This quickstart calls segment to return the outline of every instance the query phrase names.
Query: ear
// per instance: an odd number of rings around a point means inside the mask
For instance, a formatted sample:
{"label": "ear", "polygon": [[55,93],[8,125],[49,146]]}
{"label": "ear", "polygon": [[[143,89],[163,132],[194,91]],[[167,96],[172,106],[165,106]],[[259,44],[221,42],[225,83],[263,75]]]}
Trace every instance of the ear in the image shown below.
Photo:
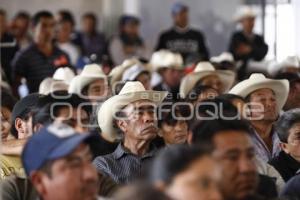
{"label": "ear", "polygon": [[40,195],[42,197],[44,197],[47,193],[47,191],[44,180],[45,179],[47,175],[46,175],[41,172],[35,171],[31,173],[30,178],[31,181],[37,191]]}
{"label": "ear", "polygon": [[24,121],[20,118],[18,116],[15,120],[15,127],[19,135],[19,133],[24,133],[24,127],[23,129],[24,125],[23,126]]}
{"label": "ear", "polygon": [[124,120],[117,120],[116,123],[118,127],[123,131],[121,132],[126,132],[127,128],[126,129],[127,125],[127,122]]}
{"label": "ear", "polygon": [[288,144],[286,143],[280,142],[280,144],[279,145],[282,150],[287,154],[291,153],[290,152],[288,146]]}
{"label": "ear", "polygon": [[187,142],[189,145],[192,145],[193,135],[191,131],[189,129],[188,133]]}

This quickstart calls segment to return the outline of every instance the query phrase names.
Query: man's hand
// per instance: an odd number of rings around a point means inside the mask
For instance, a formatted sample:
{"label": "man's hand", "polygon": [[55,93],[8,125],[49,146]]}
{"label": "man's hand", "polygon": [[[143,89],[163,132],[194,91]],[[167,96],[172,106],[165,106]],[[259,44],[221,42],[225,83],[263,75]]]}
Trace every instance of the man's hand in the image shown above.
{"label": "man's hand", "polygon": [[246,55],[248,54],[252,51],[252,47],[250,45],[243,43],[239,44],[239,45],[236,50],[236,53],[239,55]]}

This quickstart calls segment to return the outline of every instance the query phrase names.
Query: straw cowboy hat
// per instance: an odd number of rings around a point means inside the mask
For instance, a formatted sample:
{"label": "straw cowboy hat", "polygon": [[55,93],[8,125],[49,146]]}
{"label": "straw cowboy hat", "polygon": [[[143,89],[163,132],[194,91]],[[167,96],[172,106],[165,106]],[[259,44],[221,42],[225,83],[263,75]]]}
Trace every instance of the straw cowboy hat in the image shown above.
{"label": "straw cowboy hat", "polygon": [[52,79],[53,78],[55,80],[61,80],[65,82],[69,85],[71,81],[75,76],[74,70],[73,72],[69,67],[60,67],[62,68],[58,68],[53,75]]}
{"label": "straw cowboy hat", "polygon": [[180,94],[181,98],[185,98],[192,89],[194,88],[198,81],[207,76],[212,75],[218,75],[224,86],[224,92],[228,91],[232,86],[233,85],[235,80],[235,73],[229,70],[216,70],[211,63],[207,62],[199,62],[196,67],[192,73],[188,74],[184,77],[183,78],[180,85]]}
{"label": "straw cowboy hat", "polygon": [[110,80],[112,85],[113,87],[115,83],[119,81],[121,81],[122,77],[123,74],[125,70],[129,68],[138,63],[140,63],[138,59],[134,58],[130,58],[132,59],[128,59],[124,60],[122,64],[117,66],[112,69],[109,75],[111,78]]}
{"label": "straw cowboy hat", "polygon": [[269,64],[268,69],[268,73],[272,75],[274,75],[284,69],[291,67],[300,69],[300,60],[298,56],[289,56],[281,62],[279,63],[273,62]]}
{"label": "straw cowboy hat", "polygon": [[184,69],[182,56],[178,53],[174,53],[168,50],[162,50],[154,52],[151,58],[150,63],[154,71],[158,71],[164,68],[171,68],[175,69],[182,70]]}
{"label": "straw cowboy hat", "polygon": [[150,74],[150,71],[143,66],[142,64],[138,63],[130,67],[124,71],[122,77],[122,81],[132,81],[136,80],[136,79],[140,74],[145,72]]}
{"label": "straw cowboy hat", "polygon": [[277,102],[277,106],[279,112],[283,107],[285,103],[288,96],[289,90],[289,84],[288,80],[284,79],[280,80],[270,79],[266,78],[263,74],[259,73],[254,73],[247,79],[239,83],[232,88],[229,92],[229,93],[241,96],[245,98],[253,92],[259,89],[262,89],[267,88],[272,90],[275,94]]}
{"label": "straw cowboy hat", "polygon": [[54,80],[53,78],[49,77],[47,78],[46,78],[40,83],[39,87],[39,91],[38,93],[43,95],[47,95],[53,92],[58,91],[68,91],[68,87],[69,87],[64,81],[60,80]]}
{"label": "straw cowboy hat", "polygon": [[210,62],[217,63],[227,62],[234,63],[234,59],[232,54],[228,52],[224,52],[219,55],[220,56],[211,57]]}
{"label": "straw cowboy hat", "polygon": [[248,6],[241,6],[237,11],[234,17],[234,19],[237,23],[238,22],[244,19],[249,18],[255,18],[257,16],[257,12],[252,7]]}
{"label": "straw cowboy hat", "polygon": [[159,91],[145,90],[144,86],[140,82],[136,81],[128,81],[124,86],[118,95],[113,96],[104,102],[99,110],[97,115],[98,119],[98,123],[102,131],[102,136],[107,140],[112,142],[116,140],[121,139],[122,137],[114,126],[113,121],[115,114],[127,105],[138,100],[149,100],[156,104],[160,104],[167,95],[167,92]]}
{"label": "straw cowboy hat", "polygon": [[90,64],[85,66],[83,70],[80,75],[75,76],[72,80],[69,87],[69,93],[74,93],[80,95],[81,95],[82,91],[82,89],[92,82],[99,79],[103,79],[107,80],[107,77],[102,70],[101,66],[96,64]]}

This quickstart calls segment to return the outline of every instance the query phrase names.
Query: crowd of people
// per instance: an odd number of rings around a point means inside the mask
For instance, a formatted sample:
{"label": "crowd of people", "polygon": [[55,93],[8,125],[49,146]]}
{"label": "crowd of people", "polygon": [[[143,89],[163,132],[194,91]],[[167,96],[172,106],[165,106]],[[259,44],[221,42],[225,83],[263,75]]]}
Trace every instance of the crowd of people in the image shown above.
{"label": "crowd of people", "polygon": [[5,11],[0,9],[1,69],[1,158],[0,183],[2,200],[93,200],[100,199],[123,200],[145,200],[149,199],[176,200],[243,200],[300,199],[300,61],[298,56],[292,55],[281,62],[270,65],[272,73],[251,73],[248,64],[252,61],[262,62],[268,51],[268,46],[264,41],[263,37],[253,32],[256,14],[249,6],[241,9],[236,17],[236,22],[242,24],[242,29],[233,33],[228,50],[215,57],[210,57],[204,34],[189,25],[189,9],[184,3],[175,3],[170,10],[174,25],[161,34],[154,50],[149,50],[139,32],[140,21],[138,17],[127,15],[121,16],[117,34],[108,39],[103,33],[98,32],[96,15],[88,12],[82,16],[80,32],[75,30],[75,21],[70,11],[62,10],[54,14],[48,11],[40,11],[32,16],[25,12],[18,12],[9,23]]}

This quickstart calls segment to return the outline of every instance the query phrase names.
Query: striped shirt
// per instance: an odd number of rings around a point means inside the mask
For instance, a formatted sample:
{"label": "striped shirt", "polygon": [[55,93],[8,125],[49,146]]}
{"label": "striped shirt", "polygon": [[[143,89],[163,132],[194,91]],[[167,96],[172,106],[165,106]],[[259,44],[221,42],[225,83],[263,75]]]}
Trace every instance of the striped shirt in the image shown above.
{"label": "striped shirt", "polygon": [[21,51],[19,51],[13,61],[14,73],[16,75],[26,78],[28,87],[30,93],[37,92],[40,84],[44,78],[48,77],[52,77],[52,76],[57,68],[67,66],[71,66],[69,59],[66,53],[65,53],[55,46],[54,45],[52,55],[47,56],[41,52],[35,44],[31,44],[29,47]]}
{"label": "striped shirt", "polygon": [[103,156],[98,156],[93,162],[94,165],[99,172],[106,176],[110,176],[116,183],[121,184],[126,184],[131,182],[136,179],[141,177],[141,176],[145,175],[147,167],[150,163],[158,151],[155,147],[151,148],[149,152],[142,156],[138,156],[131,153],[125,150],[121,143],[120,143],[114,152],[110,154]]}

